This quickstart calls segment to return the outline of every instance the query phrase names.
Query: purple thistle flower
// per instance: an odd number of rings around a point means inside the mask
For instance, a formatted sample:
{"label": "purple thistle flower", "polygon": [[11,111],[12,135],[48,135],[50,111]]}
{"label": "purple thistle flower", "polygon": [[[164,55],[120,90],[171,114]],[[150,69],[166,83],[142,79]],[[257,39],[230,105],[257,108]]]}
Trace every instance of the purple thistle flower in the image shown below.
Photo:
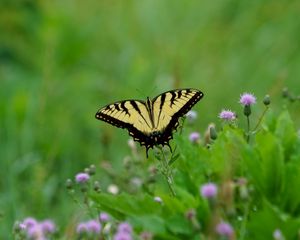
{"label": "purple thistle flower", "polygon": [[197,143],[198,142],[200,138],[200,134],[197,132],[192,132],[189,136],[189,140],[193,143]]}
{"label": "purple thistle flower", "polygon": [[28,229],[27,231],[28,237],[35,239],[42,240],[46,239],[45,238],[44,233],[42,229],[40,224],[37,224],[33,226],[29,228]]}
{"label": "purple thistle flower", "polygon": [[233,112],[229,110],[222,110],[219,115],[219,119],[220,118],[227,121],[232,121],[236,119],[236,114]]}
{"label": "purple thistle flower", "polygon": [[100,213],[99,217],[99,221],[102,222],[107,222],[111,219],[110,218],[109,214],[108,214],[104,212],[102,213]]}
{"label": "purple thistle flower", "polygon": [[43,233],[51,233],[55,232],[56,228],[56,227],[53,221],[49,220],[45,220],[40,223],[41,230],[42,228]]}
{"label": "purple thistle flower", "polygon": [[18,227],[21,231],[25,231],[27,228],[25,224],[24,223],[20,223],[19,222]]}
{"label": "purple thistle flower", "polygon": [[159,203],[163,203],[163,201],[159,196],[155,196],[154,199],[155,202]]}
{"label": "purple thistle flower", "polygon": [[102,227],[100,223],[98,221],[94,220],[91,220],[86,223],[87,231],[91,233],[100,233]]}
{"label": "purple thistle flower", "polygon": [[283,240],[286,238],[284,238],[280,229],[277,229],[273,232],[273,236],[274,240]]}
{"label": "purple thistle flower", "polygon": [[87,182],[90,178],[89,174],[85,173],[78,173],[75,177],[76,182],[79,183],[83,183]]}
{"label": "purple thistle flower", "polygon": [[123,222],[119,224],[118,227],[118,232],[126,233],[131,234],[132,232],[132,228],[130,224],[126,222]]}
{"label": "purple thistle flower", "polygon": [[198,115],[196,111],[190,110],[190,111],[186,113],[186,117],[189,123],[193,123],[197,118],[197,114]]}
{"label": "purple thistle flower", "polygon": [[79,223],[76,228],[76,232],[80,234],[83,233],[88,232],[88,228],[86,223],[84,222],[80,223]]}
{"label": "purple thistle flower", "polygon": [[131,234],[124,232],[118,232],[114,235],[113,239],[116,240],[132,240],[132,238]]}
{"label": "purple thistle flower", "polygon": [[23,223],[26,227],[28,229],[38,224],[37,220],[31,217],[28,217],[24,219],[23,222]]}
{"label": "purple thistle flower", "polygon": [[201,192],[202,197],[205,198],[210,199],[216,197],[218,191],[217,186],[213,183],[208,183],[203,185],[202,185],[200,190]]}
{"label": "purple thistle flower", "polygon": [[256,98],[253,94],[247,93],[243,93],[240,97],[240,104],[242,104],[244,106],[249,105],[247,106],[252,105],[256,103]]}
{"label": "purple thistle flower", "polygon": [[233,230],[232,226],[228,223],[224,222],[220,222],[216,227],[216,231],[219,235],[229,237],[233,235]]}

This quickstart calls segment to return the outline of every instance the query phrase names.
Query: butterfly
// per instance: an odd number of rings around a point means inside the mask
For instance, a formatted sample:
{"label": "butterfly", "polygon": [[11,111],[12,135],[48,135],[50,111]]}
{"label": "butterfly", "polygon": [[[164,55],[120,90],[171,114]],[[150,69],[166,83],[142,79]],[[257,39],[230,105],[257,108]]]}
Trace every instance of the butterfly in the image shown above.
{"label": "butterfly", "polygon": [[152,99],[147,97],[146,101],[138,100],[124,100],[109,104],[98,110],[95,116],[98,119],[106,122],[114,126],[127,129],[129,133],[129,135],[133,137],[133,140],[139,142],[141,146],[146,146],[146,155],[148,158],[148,150],[157,145],[167,145],[171,149],[169,142],[173,137],[173,131],[176,130],[179,124],[179,119],[185,115],[204,95],[202,92],[196,89],[186,88],[188,89],[177,89],[168,91],[161,94]]}

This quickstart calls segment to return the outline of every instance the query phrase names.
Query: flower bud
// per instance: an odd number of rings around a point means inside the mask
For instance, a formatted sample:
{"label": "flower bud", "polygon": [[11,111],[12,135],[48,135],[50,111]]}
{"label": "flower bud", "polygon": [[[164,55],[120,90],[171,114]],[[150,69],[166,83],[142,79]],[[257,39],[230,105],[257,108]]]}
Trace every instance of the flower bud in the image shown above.
{"label": "flower bud", "polygon": [[251,109],[250,105],[245,105],[244,108],[244,115],[248,117],[249,116],[251,115]]}
{"label": "flower bud", "polygon": [[71,190],[73,187],[73,183],[71,179],[67,179],[65,185],[68,190]]}
{"label": "flower bud", "polygon": [[268,95],[266,95],[263,100],[264,105],[267,106],[271,103],[270,98],[270,96]]}
{"label": "flower bud", "polygon": [[217,138],[217,133],[215,128],[212,124],[212,127],[211,125],[209,129],[210,137],[212,140],[216,140]]}
{"label": "flower bud", "polygon": [[99,181],[95,181],[94,184],[94,185],[93,189],[97,192],[101,192],[100,185]]}
{"label": "flower bud", "polygon": [[289,97],[289,92],[287,87],[285,87],[284,89],[283,87],[282,94],[283,98],[285,98]]}
{"label": "flower bud", "polygon": [[89,170],[89,175],[94,175],[96,171],[96,169],[95,165],[91,164],[93,165],[90,165]]}

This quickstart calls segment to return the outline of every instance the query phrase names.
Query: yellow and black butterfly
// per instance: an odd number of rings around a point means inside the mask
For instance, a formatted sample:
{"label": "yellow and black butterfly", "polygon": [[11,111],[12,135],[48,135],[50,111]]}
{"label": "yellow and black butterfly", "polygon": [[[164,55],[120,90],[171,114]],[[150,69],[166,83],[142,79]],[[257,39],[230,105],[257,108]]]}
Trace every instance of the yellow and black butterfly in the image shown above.
{"label": "yellow and black butterfly", "polygon": [[113,103],[105,106],[98,111],[95,116],[98,119],[120,128],[126,128],[133,139],[146,147],[146,153],[148,158],[148,150],[156,145],[166,145],[170,147],[169,142],[173,137],[172,132],[179,126],[179,118],[185,115],[204,95],[201,91],[194,89],[177,89],[162,93],[151,100],[148,96],[146,101],[136,100],[125,100]]}

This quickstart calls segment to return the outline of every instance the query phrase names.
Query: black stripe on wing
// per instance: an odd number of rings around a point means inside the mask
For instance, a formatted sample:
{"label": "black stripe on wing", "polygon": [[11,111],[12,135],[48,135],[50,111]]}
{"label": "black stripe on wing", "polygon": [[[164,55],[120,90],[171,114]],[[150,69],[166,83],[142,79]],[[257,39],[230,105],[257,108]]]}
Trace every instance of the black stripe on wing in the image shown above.
{"label": "black stripe on wing", "polygon": [[[116,117],[109,115],[112,113],[117,110],[124,113],[130,117],[131,115],[130,111],[131,111],[135,110],[148,126],[150,125],[142,114],[141,110],[138,105],[137,102],[144,105],[146,110],[146,108],[145,103],[141,101],[137,100],[126,100],[119,102],[111,104],[110,104],[100,109],[95,115],[96,119],[107,122],[108,123],[119,128],[127,129],[129,133],[129,135],[133,137],[134,140],[140,142],[141,145],[145,145],[147,148],[151,145],[151,141],[148,135],[145,134],[141,131],[134,127],[134,123],[127,122],[119,119]],[[125,105],[129,103],[132,107],[133,108],[127,108]],[[104,112],[109,110],[108,114]]]}
{"label": "black stripe on wing", "polygon": [[188,96],[188,94],[194,91],[195,91],[195,94],[182,106],[180,110],[175,113],[171,118],[171,120],[169,124],[167,126],[165,130],[166,133],[172,132],[174,129],[175,131],[178,126],[178,122],[180,117],[184,116],[204,95],[201,91],[196,90],[192,89],[184,89],[180,90],[178,90],[178,98],[182,95],[182,90],[184,90],[186,91],[186,94],[184,95]]}
{"label": "black stripe on wing", "polygon": [[200,91],[195,89],[177,89],[179,90],[175,90],[163,93],[152,100],[154,103],[156,99],[161,96],[161,97],[169,93],[173,96],[171,97],[170,102],[170,106],[172,106],[176,100],[180,98],[184,95],[188,97],[190,93],[195,92],[195,94],[172,116],[170,121],[169,123],[161,134],[160,144],[168,144],[169,140],[173,138],[172,133],[175,129],[176,130],[179,124],[179,118],[183,116],[205,95]]}
{"label": "black stripe on wing", "polygon": [[[138,113],[148,126],[150,129],[151,127],[145,118],[142,114],[140,109],[137,104],[136,101],[132,100],[131,99],[130,103],[132,106]],[[146,106],[145,107],[146,109]]]}
{"label": "black stripe on wing", "polygon": [[[161,114],[164,103],[165,103],[166,93],[164,93],[160,95],[161,97],[160,102],[161,100],[160,104],[159,108],[160,108],[158,116],[158,120],[156,125],[158,126],[159,124]],[[155,102],[152,101],[152,107],[154,104],[153,103]]]}

